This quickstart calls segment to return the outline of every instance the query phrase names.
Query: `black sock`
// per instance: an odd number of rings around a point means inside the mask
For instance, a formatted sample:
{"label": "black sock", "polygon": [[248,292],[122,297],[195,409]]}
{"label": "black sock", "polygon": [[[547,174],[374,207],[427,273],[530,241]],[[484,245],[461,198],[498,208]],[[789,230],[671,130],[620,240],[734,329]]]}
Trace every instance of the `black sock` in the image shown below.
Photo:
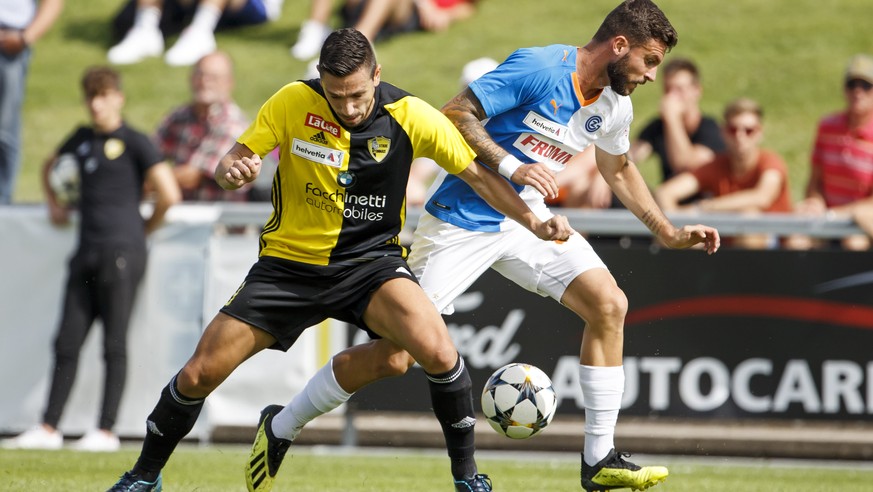
{"label": "black sock", "polygon": [[477,469],[474,457],[475,446],[474,437],[474,429],[475,419],[472,395],[472,381],[462,359],[459,355],[458,359],[452,370],[442,374],[427,374],[434,412],[442,428],[451,462],[451,469],[453,477],[457,480],[473,478],[477,473]]}
{"label": "black sock", "polygon": [[176,375],[162,391],[159,401],[147,420],[147,430],[140,456],[132,471],[146,481],[154,481],[168,460],[177,445],[192,429],[198,417],[204,403],[203,399],[191,399],[179,393],[176,384]]}

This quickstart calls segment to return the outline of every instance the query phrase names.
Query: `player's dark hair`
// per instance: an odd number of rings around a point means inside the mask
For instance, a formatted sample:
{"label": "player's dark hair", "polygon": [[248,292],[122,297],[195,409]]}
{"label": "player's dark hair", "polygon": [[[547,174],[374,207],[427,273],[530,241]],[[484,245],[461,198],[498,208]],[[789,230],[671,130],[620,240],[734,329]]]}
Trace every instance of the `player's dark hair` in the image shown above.
{"label": "player's dark hair", "polygon": [[82,89],[86,98],[91,98],[109,90],[114,90],[121,91],[121,78],[118,72],[109,67],[103,66],[96,66],[87,68],[81,80]]}
{"label": "player's dark hair", "polygon": [[344,28],[332,32],[323,44],[317,69],[320,74],[328,73],[337,77],[345,77],[357,71],[362,67],[368,68],[371,76],[375,74],[376,64],[375,54],[369,41],[362,33],[352,28]]}
{"label": "player's dark hair", "polygon": [[678,43],[678,34],[665,15],[651,0],[625,0],[608,14],[592,39],[596,42],[605,42],[616,36],[625,36],[632,46],[637,46],[645,43],[653,39],[663,42],[666,46],[668,51]]}
{"label": "player's dark hair", "polygon": [[698,67],[691,60],[683,58],[671,58],[660,70],[662,78],[666,79],[680,72],[688,72],[692,77],[694,81],[699,83],[700,77]]}

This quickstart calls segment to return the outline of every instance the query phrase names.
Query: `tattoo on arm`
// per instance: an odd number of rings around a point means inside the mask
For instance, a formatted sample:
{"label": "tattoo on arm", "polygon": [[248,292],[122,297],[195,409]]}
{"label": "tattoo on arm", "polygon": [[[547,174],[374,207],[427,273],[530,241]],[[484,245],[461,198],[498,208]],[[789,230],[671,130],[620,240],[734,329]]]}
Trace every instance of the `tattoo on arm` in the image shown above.
{"label": "tattoo on arm", "polygon": [[468,88],[457,95],[442,108],[442,112],[453,122],[472,149],[476,152],[478,160],[496,170],[500,162],[507,154],[489,135],[481,122],[487,115],[477,97]]}
{"label": "tattoo on arm", "polygon": [[657,216],[651,210],[647,210],[642,214],[641,220],[649,229],[656,236],[658,235],[663,225],[657,220]]}

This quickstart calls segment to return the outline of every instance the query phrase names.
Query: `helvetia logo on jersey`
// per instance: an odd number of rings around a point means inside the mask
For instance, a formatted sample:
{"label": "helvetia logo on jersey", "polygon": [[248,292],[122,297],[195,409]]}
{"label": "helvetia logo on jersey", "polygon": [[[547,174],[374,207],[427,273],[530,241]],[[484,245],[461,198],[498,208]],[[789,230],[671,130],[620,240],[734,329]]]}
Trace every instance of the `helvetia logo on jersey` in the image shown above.
{"label": "helvetia logo on jersey", "polygon": [[603,118],[599,115],[593,115],[587,119],[584,125],[585,130],[589,133],[594,133],[601,128],[603,122]]}
{"label": "helvetia logo on jersey", "polygon": [[[315,183],[309,182],[305,184],[306,204],[329,213],[342,215],[346,219],[352,219],[364,221],[377,221],[382,220],[387,202],[387,195],[356,195],[340,190],[324,190]],[[339,173],[350,175],[354,181],[355,177],[349,173]]]}
{"label": "helvetia logo on jersey", "polygon": [[322,117],[311,113],[307,113],[304,125],[324,131],[335,137],[339,137],[341,129],[337,124],[326,120]]}
{"label": "helvetia logo on jersey", "polygon": [[292,142],[291,152],[296,155],[312,162],[338,168],[342,166],[345,152],[323,146],[317,145],[294,138]]}
{"label": "helvetia logo on jersey", "polygon": [[563,143],[568,131],[567,127],[551,120],[536,113],[537,112],[529,111],[523,121],[524,124],[536,132],[549,137],[559,142]]}
{"label": "helvetia logo on jersey", "polygon": [[370,154],[376,162],[381,162],[386,156],[390,148],[391,142],[389,138],[382,136],[378,136],[367,140],[367,147]]}

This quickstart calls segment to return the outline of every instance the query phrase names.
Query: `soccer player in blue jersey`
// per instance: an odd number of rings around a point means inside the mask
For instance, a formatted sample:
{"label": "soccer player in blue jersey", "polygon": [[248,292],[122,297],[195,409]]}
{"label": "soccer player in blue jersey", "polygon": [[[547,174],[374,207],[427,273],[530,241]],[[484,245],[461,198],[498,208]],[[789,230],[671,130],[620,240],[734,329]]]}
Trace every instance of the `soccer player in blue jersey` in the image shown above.
{"label": "soccer player in blue jersey", "polygon": [[[496,69],[477,80],[442,108],[477,153],[477,160],[506,176],[535,213],[543,219],[552,216],[542,197],[558,193],[553,175],[593,143],[598,167],[615,194],[668,248],[685,248],[700,244],[710,254],[719,249],[719,232],[702,224],[675,228],[658,207],[636,167],[627,157],[632,108],[629,96],[637,86],[655,80],[657,68],[679,37],[662,11],[649,0],[627,0],[609,13],[591,41],[584,46],[560,45],[518,50]],[[436,308],[445,314],[452,312],[452,301],[490,267],[530,291],[555,299],[578,315],[585,324],[578,371],[586,405],[585,441],[582,455],[581,484],[588,491],[618,488],[645,489],[666,479],[668,472],[663,466],[638,467],[614,449],[613,437],[624,386],[622,360],[624,319],[627,311],[627,298],[588,242],[577,233],[564,242],[543,242],[479,199],[468,185],[442,172],[425,207],[427,212],[419,221],[408,262]],[[274,434],[292,440],[307,421],[341,403],[357,388],[338,388],[332,376],[356,367],[360,375],[372,374],[365,363],[377,354],[389,361],[403,361],[387,341],[378,341],[369,345],[353,347],[337,355],[272,422]]]}

